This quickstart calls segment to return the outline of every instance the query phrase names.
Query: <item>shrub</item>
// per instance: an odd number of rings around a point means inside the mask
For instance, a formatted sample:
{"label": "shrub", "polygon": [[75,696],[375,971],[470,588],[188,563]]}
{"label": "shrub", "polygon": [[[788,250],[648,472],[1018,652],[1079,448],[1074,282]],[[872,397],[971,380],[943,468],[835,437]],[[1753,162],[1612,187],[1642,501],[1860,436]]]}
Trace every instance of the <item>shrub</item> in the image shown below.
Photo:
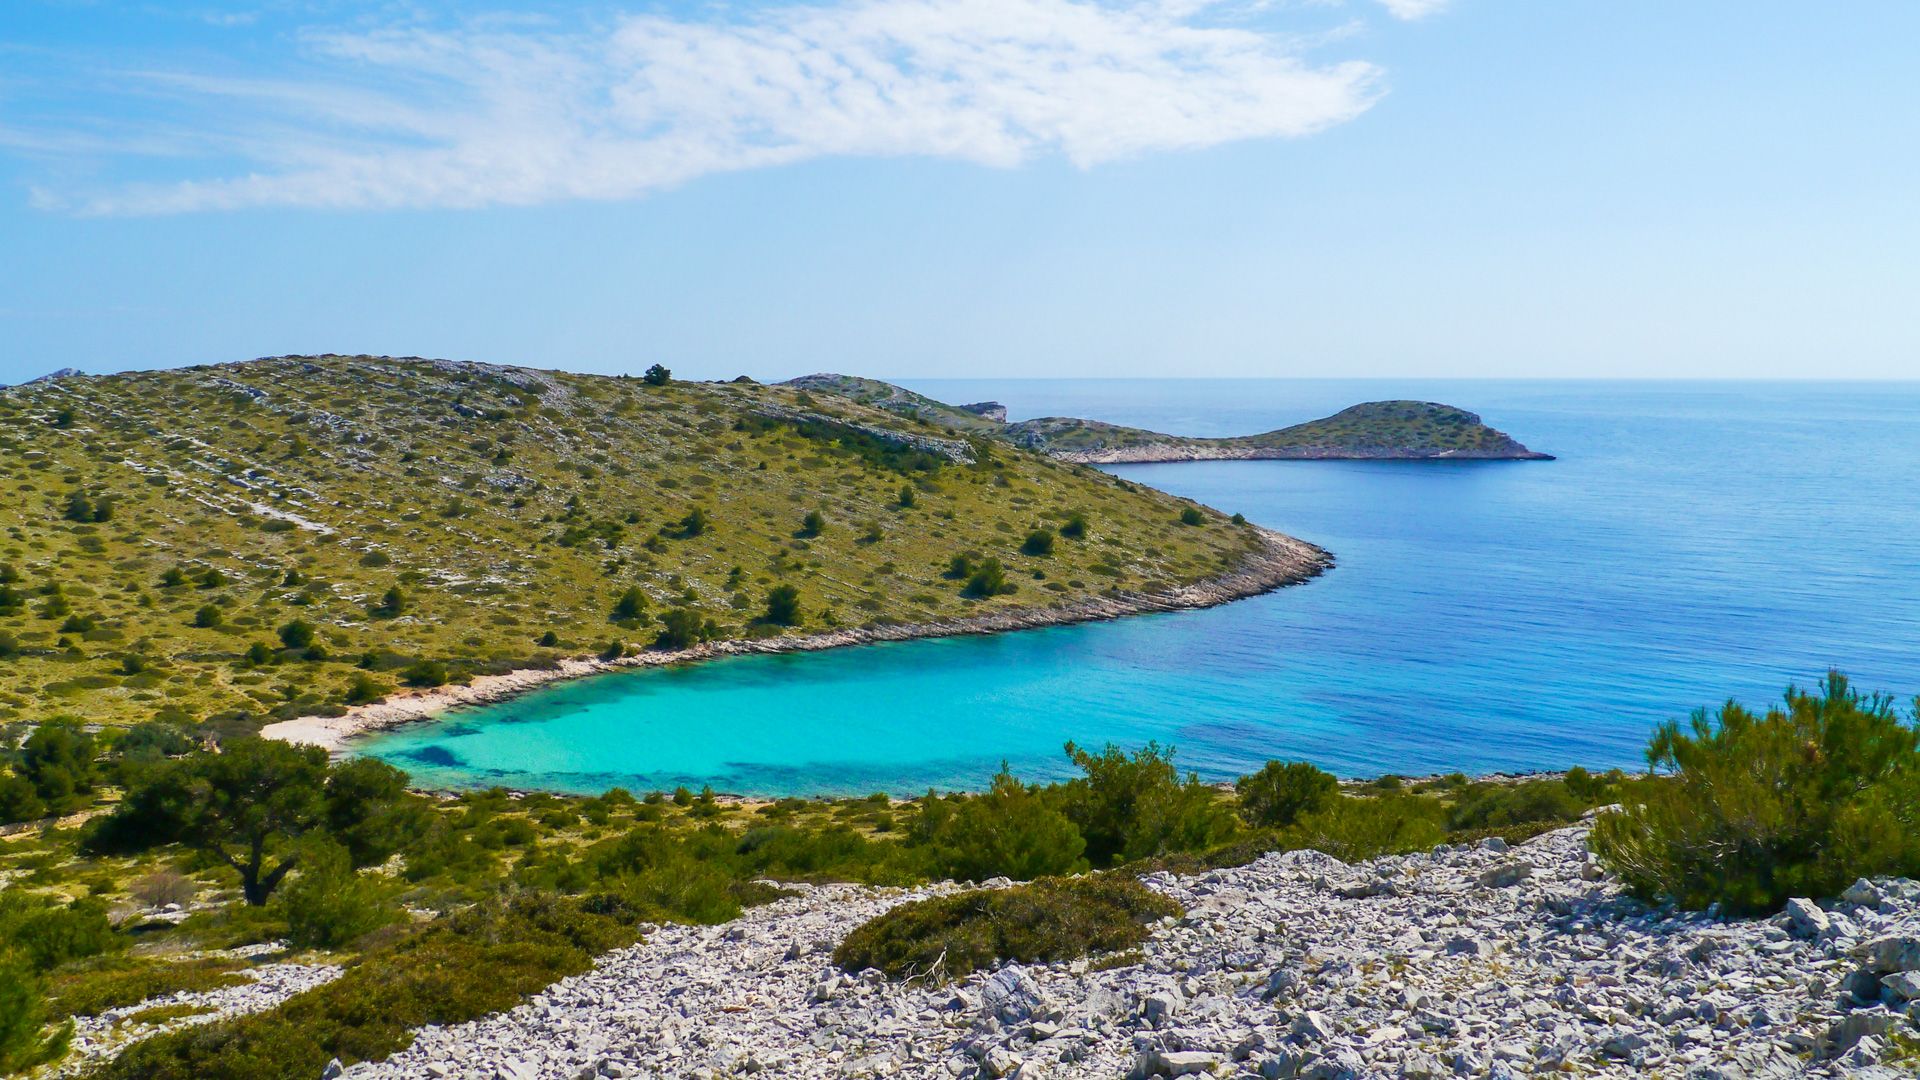
{"label": "shrub", "polygon": [[1340,796],[1323,810],[1303,816],[1292,826],[1279,832],[1277,845],[1281,850],[1313,849],[1350,863],[1390,854],[1402,854],[1433,847],[1446,839],[1440,823],[1443,811],[1438,801],[1425,796],[1388,795],[1368,798]]}
{"label": "shrub", "polygon": [[284,647],[291,649],[304,649],[313,644],[317,628],[312,623],[301,620],[293,620],[279,627],[278,636]]}
{"label": "shrub", "polygon": [[939,875],[961,880],[979,881],[1003,875],[1021,880],[1085,871],[1086,842],[1076,825],[1042,796],[1014,779],[1004,765],[986,794],[947,800],[928,798],[915,829],[916,839],[929,848]]}
{"label": "shrub", "polygon": [[1054,533],[1050,530],[1042,528],[1031,531],[1020,548],[1023,554],[1040,557],[1049,556],[1053,553],[1056,541]]}
{"label": "shrub", "polygon": [[35,820],[46,815],[46,807],[39,797],[32,783],[25,778],[0,770],[0,824]]}
{"label": "shrub", "polygon": [[667,385],[672,379],[672,372],[661,364],[655,363],[647,368],[642,376],[642,380],[646,385],[655,386]]}
{"label": "shrub", "polygon": [[384,700],[390,687],[365,672],[356,672],[348,687],[345,696],[345,703],[352,706],[372,704]]}
{"label": "shrub", "polygon": [[801,622],[802,616],[797,587],[789,584],[776,585],[768,591],[764,622],[781,626],[794,626]]}
{"label": "shrub", "polygon": [[449,671],[445,664],[436,660],[421,660],[410,665],[401,672],[401,678],[409,686],[420,688],[432,688],[446,685],[449,680]]}
{"label": "shrub", "polygon": [[398,617],[407,610],[408,600],[403,591],[397,586],[392,586],[384,593],[380,602],[369,610],[370,615],[376,618],[390,619]]}
{"label": "shrub", "polygon": [[1106,874],[1075,878],[1053,878],[1005,889],[975,891],[901,905],[853,930],[833,953],[834,962],[848,972],[877,969],[894,978],[923,977],[951,979],[1006,961],[1056,963],[1094,954],[1135,948],[1147,939],[1151,920],[1181,914],[1178,905],[1127,876]]}
{"label": "shrub", "polygon": [[193,625],[198,628],[217,628],[223,623],[223,614],[220,608],[209,603],[197,609],[194,616]]}
{"label": "shrub", "polygon": [[981,598],[1010,594],[1016,591],[1016,586],[1007,580],[1004,568],[998,559],[988,558],[973,569],[962,592],[966,597]]}
{"label": "shrub", "polygon": [[246,966],[244,961],[222,958],[204,958],[189,960],[130,960],[118,958],[104,965],[89,965],[88,970],[58,974],[48,981],[52,1010],[58,1016],[91,1016],[168,994],[206,991],[253,982],[238,970]]}
{"label": "shrub", "polygon": [[826,529],[826,520],[823,514],[817,509],[809,512],[804,516],[802,526],[798,534],[802,538],[811,538],[820,536]]}
{"label": "shrub", "polygon": [[628,587],[617,599],[610,613],[610,621],[618,623],[628,623],[636,621],[644,617],[648,606],[647,596],[638,585]]}
{"label": "shrub", "polygon": [[276,901],[288,926],[288,942],[296,949],[342,947],[403,916],[392,904],[388,890],[380,882],[353,870],[346,849],[330,843],[319,843],[305,856],[300,871],[279,893]]}
{"label": "shrub", "polygon": [[73,1030],[70,1022],[50,1034],[45,1032],[48,1013],[44,985],[39,974],[18,958],[0,951],[0,1074],[24,1073],[38,1065],[55,1060],[65,1054]]}
{"label": "shrub", "polygon": [[1059,528],[1059,536],[1075,539],[1083,538],[1086,534],[1088,526],[1087,518],[1084,513],[1075,512],[1070,514],[1066,520]]}
{"label": "shrub", "polygon": [[913,508],[916,504],[916,494],[914,488],[910,485],[903,485],[899,491],[897,498],[898,505],[902,508]]}
{"label": "shrub", "polygon": [[1240,815],[1251,825],[1263,827],[1283,827],[1291,825],[1302,815],[1325,809],[1338,794],[1338,782],[1335,777],[1305,762],[1288,762],[1270,761],[1258,772],[1241,778],[1234,784],[1240,800]]}
{"label": "shrub", "polygon": [[107,919],[105,905],[96,900],[83,900],[59,906],[41,897],[13,892],[0,895],[0,952],[11,951],[37,970],[45,971],[67,962],[120,949],[127,943],[115,934]]}
{"label": "shrub", "polygon": [[719,628],[711,619],[703,619],[699,612],[685,607],[676,607],[660,615],[662,629],[655,639],[655,646],[672,649],[683,649],[712,640],[719,636]]}
{"label": "shrub", "polygon": [[1191,526],[1202,526],[1205,522],[1204,516],[1198,508],[1192,507],[1184,508],[1179,517],[1180,524]]}
{"label": "shrub", "polygon": [[1564,824],[1578,819],[1588,805],[1573,795],[1568,784],[1556,779],[1542,779],[1509,784],[1487,783],[1472,785],[1458,796],[1448,818],[1447,825],[1450,831],[1504,830],[1519,826]]}
{"label": "shrub", "polygon": [[30,783],[48,813],[66,813],[78,808],[93,791],[97,779],[94,738],[70,721],[51,721],[37,726],[22,745],[19,761],[19,774]]}
{"label": "shrub", "polygon": [[147,908],[160,908],[171,904],[183,907],[191,903],[198,893],[198,884],[191,878],[169,869],[161,869],[145,875],[131,883],[129,890],[131,897]]}
{"label": "shrub", "polygon": [[1697,908],[1717,903],[1730,913],[1757,914],[1776,910],[1791,896],[1829,896],[1858,877],[1920,874],[1920,733],[1894,714],[1890,698],[1860,696],[1839,673],[1830,673],[1816,693],[1789,688],[1783,704],[1760,717],[1730,701],[1713,716],[1696,711],[1686,729],[1671,720],[1657,729],[1646,754],[1651,768],[1668,770],[1672,776],[1637,786],[1622,812],[1604,815],[1596,824],[1592,843],[1600,857],[1639,897]]}
{"label": "shrub", "polygon": [[1173,764],[1174,751],[1150,742],[1130,758],[1110,743],[1097,755],[1068,742],[1066,752],[1085,775],[1059,787],[1063,811],[1079,828],[1087,843],[1087,858],[1097,868],[1176,851],[1202,850],[1224,841],[1233,831],[1231,813],[1220,801],[1215,791],[1190,774],[1183,783]]}

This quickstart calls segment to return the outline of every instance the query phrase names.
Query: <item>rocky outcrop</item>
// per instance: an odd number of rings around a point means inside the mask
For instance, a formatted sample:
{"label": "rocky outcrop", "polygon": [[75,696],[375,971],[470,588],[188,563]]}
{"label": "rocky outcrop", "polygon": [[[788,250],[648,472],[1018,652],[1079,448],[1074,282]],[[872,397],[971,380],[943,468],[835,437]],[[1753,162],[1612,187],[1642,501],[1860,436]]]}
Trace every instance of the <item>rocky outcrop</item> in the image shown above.
{"label": "rocky outcrop", "polygon": [[890,983],[874,972],[846,974],[831,966],[831,950],[852,928],[899,903],[951,891],[953,885],[907,890],[815,885],[721,927],[654,927],[643,944],[605,956],[593,972],[561,982],[519,1008],[475,1023],[422,1030],[412,1045],[386,1062],[350,1067],[344,1075],[363,1080],[427,1076],[546,1078],[711,1076],[983,1078],[1216,1076],[1331,1079],[1665,1075],[1705,1080],[1848,1076],[1884,1080],[1913,1075],[1899,1056],[1913,1035],[1908,993],[1920,980],[1920,885],[1907,881],[1865,882],[1822,910],[1824,929],[1790,917],[1741,922],[1649,910],[1623,897],[1587,855],[1585,827],[1570,827],[1509,851],[1500,842],[1348,865],[1316,852],[1275,853],[1243,867],[1191,876],[1152,875],[1146,883],[1183,904],[1186,917],[1162,922],[1137,955],[1053,965],[1006,965],[950,986]]}

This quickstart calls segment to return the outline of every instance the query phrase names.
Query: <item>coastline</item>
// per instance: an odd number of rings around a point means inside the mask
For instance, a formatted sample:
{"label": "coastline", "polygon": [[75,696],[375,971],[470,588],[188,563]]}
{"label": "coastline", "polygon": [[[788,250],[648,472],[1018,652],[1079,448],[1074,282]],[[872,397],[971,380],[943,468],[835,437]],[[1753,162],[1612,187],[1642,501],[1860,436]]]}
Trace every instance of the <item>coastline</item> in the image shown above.
{"label": "coastline", "polygon": [[1120,464],[1145,464],[1229,460],[1372,461],[1552,461],[1555,456],[1516,445],[1517,449],[1489,450],[1462,450],[1420,454],[1383,448],[1377,454],[1348,450],[1289,449],[1239,445],[1196,445],[1188,443],[1154,443],[1129,446],[1079,450],[1041,450],[1047,455],[1065,462],[1093,465]]}
{"label": "coastline", "polygon": [[717,642],[681,650],[651,650],[610,662],[589,657],[562,660],[554,667],[476,676],[468,684],[397,693],[380,702],[351,708],[339,717],[306,716],[269,724],[260,730],[263,737],[320,746],[337,756],[357,737],[415,722],[432,720],[451,708],[506,700],[550,683],[626,669],[692,662],[729,656],[797,652],[922,638],[984,634],[1106,620],[1134,615],[1211,607],[1308,581],[1334,566],[1333,555],[1320,547],[1276,531],[1255,526],[1263,545],[1231,570],[1211,578],[1159,593],[1089,598],[1052,608],[1008,608],[960,619],[890,626],[852,627],[801,636]]}

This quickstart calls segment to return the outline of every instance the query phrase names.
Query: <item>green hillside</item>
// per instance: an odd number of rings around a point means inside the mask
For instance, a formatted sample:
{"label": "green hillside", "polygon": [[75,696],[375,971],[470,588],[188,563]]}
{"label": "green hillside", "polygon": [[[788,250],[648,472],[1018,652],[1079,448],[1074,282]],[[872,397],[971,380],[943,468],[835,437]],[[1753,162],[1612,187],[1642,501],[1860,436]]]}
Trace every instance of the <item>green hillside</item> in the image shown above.
{"label": "green hillside", "polygon": [[[1181,523],[1190,503],[996,442],[924,426],[837,396],[749,383],[667,383],[424,360],[326,356],[45,381],[0,392],[0,722],[68,715],[117,724],[171,710],[248,727],[268,719],[328,712],[400,687],[654,645],[887,624],[937,622],[996,609],[1054,607],[1108,594],[1155,590],[1214,576],[1260,546],[1257,533],[1206,510],[1199,528]],[[786,616],[770,593],[795,589],[798,616]]]}

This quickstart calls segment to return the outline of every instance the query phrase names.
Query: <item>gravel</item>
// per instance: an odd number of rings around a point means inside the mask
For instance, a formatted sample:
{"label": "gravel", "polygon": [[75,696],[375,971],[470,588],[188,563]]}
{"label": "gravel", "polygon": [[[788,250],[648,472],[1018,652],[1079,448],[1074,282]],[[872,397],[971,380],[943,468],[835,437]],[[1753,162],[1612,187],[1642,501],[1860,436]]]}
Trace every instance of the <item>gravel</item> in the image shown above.
{"label": "gravel", "polygon": [[1701,914],[1651,911],[1623,896],[1586,852],[1586,828],[1574,826],[1510,849],[1496,843],[1347,865],[1317,852],[1274,853],[1242,868],[1144,879],[1185,906],[1185,918],[1163,921],[1138,955],[1058,965],[1007,965],[952,985],[892,984],[873,971],[850,976],[831,966],[830,951],[849,930],[897,903],[952,891],[953,885],[908,890],[816,885],[720,927],[658,926],[643,944],[604,956],[594,971],[560,982],[516,1009],[469,1024],[421,1031],[413,1046],[384,1062],[347,1067],[347,1078],[472,1077],[488,1080],[599,1077],[1135,1077],[1343,1078],[1384,1077],[1666,1076],[1705,1080],[1838,1076],[1888,1079],[1915,1075],[1909,998],[1920,991],[1920,884],[1900,879],[1857,883],[1839,901],[1797,903],[1774,919],[1729,921]]}

